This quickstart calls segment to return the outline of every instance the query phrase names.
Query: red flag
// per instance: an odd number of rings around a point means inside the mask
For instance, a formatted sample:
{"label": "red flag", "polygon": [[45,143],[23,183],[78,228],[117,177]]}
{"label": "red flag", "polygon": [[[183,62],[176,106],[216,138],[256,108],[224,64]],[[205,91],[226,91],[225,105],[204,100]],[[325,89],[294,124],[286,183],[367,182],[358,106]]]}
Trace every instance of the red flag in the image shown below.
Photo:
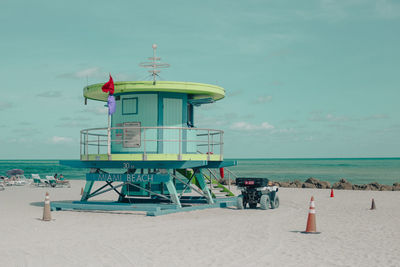
{"label": "red flag", "polygon": [[114,93],[114,84],[111,74],[110,77],[109,81],[102,86],[102,91],[106,93],[108,92],[111,95],[115,94]]}

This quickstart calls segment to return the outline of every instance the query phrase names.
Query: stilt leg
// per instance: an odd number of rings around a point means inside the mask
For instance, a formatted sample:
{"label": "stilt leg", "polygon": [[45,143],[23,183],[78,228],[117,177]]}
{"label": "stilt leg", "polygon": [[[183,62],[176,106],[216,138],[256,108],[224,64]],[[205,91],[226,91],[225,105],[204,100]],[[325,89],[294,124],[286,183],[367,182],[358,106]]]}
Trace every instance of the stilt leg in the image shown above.
{"label": "stilt leg", "polygon": [[178,196],[176,189],[172,180],[171,178],[169,181],[165,183],[166,186],[169,192],[172,202],[180,207],[182,207],[179,199]]}
{"label": "stilt leg", "polygon": [[81,201],[87,201],[88,199],[89,194],[90,196],[90,192],[93,186],[94,182],[95,181],[86,181],[86,183],[81,199]]}
{"label": "stilt leg", "polygon": [[196,169],[195,172],[195,176],[199,184],[201,189],[205,195],[207,199],[208,204],[214,204],[214,202],[212,198],[211,194],[206,184],[206,182],[202,173],[201,169]]}

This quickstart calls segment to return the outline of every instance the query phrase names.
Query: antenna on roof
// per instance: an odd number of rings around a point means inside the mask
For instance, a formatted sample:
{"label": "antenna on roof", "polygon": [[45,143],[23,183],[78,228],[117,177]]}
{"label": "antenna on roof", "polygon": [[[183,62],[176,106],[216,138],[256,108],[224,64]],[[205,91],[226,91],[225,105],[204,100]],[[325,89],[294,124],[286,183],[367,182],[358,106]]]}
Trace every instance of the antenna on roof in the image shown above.
{"label": "antenna on roof", "polygon": [[159,76],[158,73],[162,72],[159,70],[158,69],[171,67],[170,66],[170,64],[164,63],[163,64],[160,60],[162,59],[160,57],[156,57],[156,53],[157,45],[155,44],[152,45],[153,51],[153,57],[149,57],[148,59],[152,61],[150,62],[144,62],[139,64],[139,66],[146,68],[152,68],[152,70],[148,70],[148,72],[150,72],[153,77],[153,85],[157,84],[156,83],[156,76]]}

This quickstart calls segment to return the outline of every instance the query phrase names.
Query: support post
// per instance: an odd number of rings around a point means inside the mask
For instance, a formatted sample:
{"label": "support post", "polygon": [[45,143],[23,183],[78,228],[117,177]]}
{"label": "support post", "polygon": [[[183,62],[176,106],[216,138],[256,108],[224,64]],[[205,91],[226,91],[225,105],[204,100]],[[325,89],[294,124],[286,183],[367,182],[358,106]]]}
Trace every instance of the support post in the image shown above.
{"label": "support post", "polygon": [[[214,204],[214,202],[211,195],[210,191],[207,186],[206,182],[202,173],[201,169],[194,169],[196,180],[197,180],[199,184],[201,189],[205,195],[207,199],[208,204]],[[211,176],[210,179],[212,179]]]}
{"label": "support post", "polygon": [[[82,198],[81,196],[81,201],[87,201],[89,196],[94,183],[94,181],[86,181],[85,187],[83,191]],[[90,173],[98,173],[99,171],[99,169],[93,168],[91,168]]]}
{"label": "support post", "polygon": [[182,207],[177,193],[176,189],[172,180],[172,179],[171,175],[169,181],[165,183],[166,186],[169,192],[171,201],[175,204],[179,206],[180,208]]}
{"label": "support post", "polygon": [[86,183],[81,199],[81,201],[87,201],[88,199],[89,194],[90,196],[90,192],[93,186],[94,182],[95,181],[86,181]]}

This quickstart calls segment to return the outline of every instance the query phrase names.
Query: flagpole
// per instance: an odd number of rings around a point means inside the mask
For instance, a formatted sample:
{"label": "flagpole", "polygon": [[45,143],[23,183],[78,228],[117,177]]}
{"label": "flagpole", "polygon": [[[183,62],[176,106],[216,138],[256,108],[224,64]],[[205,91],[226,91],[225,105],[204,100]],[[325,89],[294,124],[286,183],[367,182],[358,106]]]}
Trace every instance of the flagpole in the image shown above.
{"label": "flagpole", "polygon": [[115,111],[115,99],[113,95],[114,93],[114,83],[111,74],[110,75],[109,81],[102,86],[102,91],[109,94],[108,95],[107,103],[108,109],[108,118],[107,137],[107,152],[108,160],[111,160],[111,116]]}
{"label": "flagpole", "polygon": [[108,160],[111,160],[111,127],[110,123],[111,119],[111,115],[109,113],[108,116],[108,125],[107,136],[108,134],[107,143],[107,148]]}

